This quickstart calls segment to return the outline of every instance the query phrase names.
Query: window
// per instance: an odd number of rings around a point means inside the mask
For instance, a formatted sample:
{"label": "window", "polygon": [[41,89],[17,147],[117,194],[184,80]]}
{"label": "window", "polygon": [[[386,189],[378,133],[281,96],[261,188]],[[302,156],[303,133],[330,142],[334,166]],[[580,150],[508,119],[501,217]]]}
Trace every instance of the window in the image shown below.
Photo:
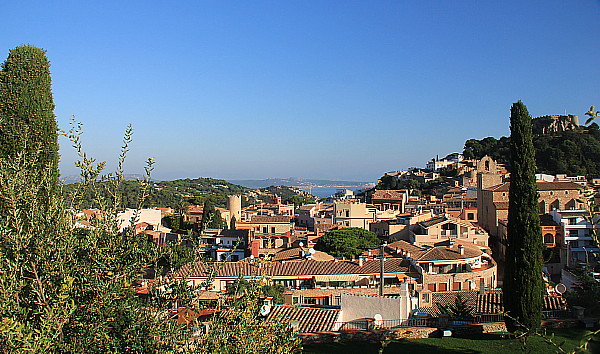
{"label": "window", "polygon": [[568,224],[571,225],[576,225],[577,223],[577,218],[568,218]]}
{"label": "window", "polygon": [[475,220],[475,214],[471,212],[469,213],[467,213],[467,220],[472,221],[470,220]]}
{"label": "window", "polygon": [[275,227],[271,227],[271,233],[275,233],[276,232],[276,228]]}
{"label": "window", "polygon": [[569,240],[569,244],[570,248],[578,248],[579,246],[579,242],[575,240],[571,240],[570,242]]}
{"label": "window", "polygon": [[429,293],[423,293],[422,296],[422,300],[423,302],[427,302],[428,304],[429,300]]}

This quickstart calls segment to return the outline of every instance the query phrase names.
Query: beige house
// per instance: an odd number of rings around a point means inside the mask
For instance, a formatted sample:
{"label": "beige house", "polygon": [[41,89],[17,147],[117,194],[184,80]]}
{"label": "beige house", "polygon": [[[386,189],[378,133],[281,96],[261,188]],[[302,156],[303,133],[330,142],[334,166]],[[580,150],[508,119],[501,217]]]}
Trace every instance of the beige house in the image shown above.
{"label": "beige house", "polygon": [[375,221],[376,215],[376,208],[370,206],[355,199],[351,199],[343,201],[336,201],[334,204],[334,211],[333,215],[334,219],[334,224],[336,224],[347,227],[356,227],[368,230],[369,228],[369,224]]}
{"label": "beige house", "polygon": [[236,223],[236,229],[249,229],[249,242],[251,255],[258,256],[264,254],[272,254],[284,248],[290,247],[293,241],[293,234],[294,224],[290,216],[275,216],[257,215],[252,217],[251,221]]}
{"label": "beige house", "polygon": [[[494,184],[490,185],[490,182],[499,181],[499,178],[492,176],[480,175],[480,189],[478,192],[478,217],[479,225],[485,229],[493,236],[498,236],[498,220],[508,219],[509,197],[510,182]],[[539,210],[539,214],[546,214],[553,210],[574,210],[583,208],[579,201],[581,185],[573,182],[553,182],[537,181]]]}
{"label": "beige house", "polygon": [[453,217],[449,216],[435,217],[428,220],[419,222],[409,230],[409,241],[417,246],[434,245],[450,240],[451,241],[459,240],[468,242],[486,249],[488,242],[489,235],[485,230],[474,223]]}

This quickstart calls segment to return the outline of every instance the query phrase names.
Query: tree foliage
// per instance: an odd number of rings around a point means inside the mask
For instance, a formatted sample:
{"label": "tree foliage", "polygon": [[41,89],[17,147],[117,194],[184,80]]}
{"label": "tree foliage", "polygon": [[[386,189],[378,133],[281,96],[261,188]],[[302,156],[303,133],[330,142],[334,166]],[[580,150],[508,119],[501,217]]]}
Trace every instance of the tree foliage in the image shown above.
{"label": "tree foliage", "polygon": [[[20,155],[31,163],[26,165],[34,171],[44,174],[50,173],[54,176],[58,177],[58,146],[57,125],[54,114],[54,102],[51,87],[50,65],[44,50],[28,45],[23,45],[11,50],[0,72],[0,156],[10,159],[15,159]],[[58,185],[52,178],[53,186],[48,186],[55,190]]]}
{"label": "tree foliage", "polygon": [[507,248],[504,287],[504,304],[508,315],[506,319],[507,328],[511,331],[522,330],[535,330],[540,328],[544,286],[542,275],[543,262],[542,257],[543,244],[540,235],[541,231],[538,210],[538,195],[535,176],[535,163],[531,119],[526,107],[522,102],[518,101],[512,105],[510,121],[511,134],[510,157],[510,179],[508,225]]}
{"label": "tree foliage", "polygon": [[376,248],[381,244],[375,233],[361,228],[347,228],[339,230],[333,230],[318,239],[314,249],[325,252],[335,257],[340,257],[353,258],[357,257],[364,251]]}
{"label": "tree foliage", "polygon": [[466,299],[464,299],[460,293],[455,294],[455,299],[454,303],[446,304],[436,303],[441,313],[448,315],[450,319],[457,320],[464,320],[466,321],[474,319],[472,314],[475,307],[469,305]]}
{"label": "tree foliage", "polygon": [[[587,127],[581,127],[576,130],[571,130],[554,134],[533,136],[533,142],[535,149],[535,158],[538,173],[595,176],[600,176],[600,129],[596,123],[592,123]],[[465,142],[464,157],[479,159],[486,155],[490,156],[501,163],[505,163],[510,168],[509,152],[510,138],[504,137],[498,139],[488,137],[481,140],[471,139]]]}
{"label": "tree foliage", "polygon": [[[300,346],[286,323],[266,324],[257,313],[257,297],[239,297],[240,301],[223,308],[213,329],[192,348],[188,348],[195,326],[183,326],[172,318],[172,299],[177,299],[180,306],[191,306],[195,288],[184,279],[175,278],[175,269],[195,256],[188,248],[171,244],[157,246],[143,234],[134,234],[131,227],[121,231],[116,217],[123,207],[120,186],[123,181],[123,164],[132,132],[128,128],[115,174],[103,175],[104,163],[98,163],[83,152],[79,138],[81,124],[77,124],[67,134],[79,154],[82,181],[69,199],[75,204],[66,204],[59,188],[57,171],[53,156],[58,156],[57,145],[50,144],[51,152],[39,147],[30,151],[25,139],[21,145],[18,137],[11,137],[20,148],[7,155],[7,140],[2,140],[0,162],[0,300],[0,346],[2,352],[11,353],[31,352],[36,353],[173,353],[189,349],[198,352],[231,352],[249,351],[260,352],[294,352]],[[40,92],[40,97],[28,97],[36,86],[23,79],[23,87],[12,86],[12,90],[22,95],[1,109],[3,129],[7,126],[7,112],[21,104],[24,121],[33,122],[38,117],[41,97],[52,97]],[[76,229],[72,211],[83,195],[89,195],[104,212],[102,216],[91,220],[89,229]],[[28,71],[41,70],[35,56],[30,56],[33,62],[24,62],[10,69],[21,73],[24,79],[36,75]],[[148,287],[146,296],[142,297],[136,293],[143,275],[150,268],[158,275]],[[152,165],[149,161],[144,180],[139,182],[140,200],[136,205],[138,209],[149,188]],[[56,132],[56,122],[52,120],[44,127],[29,128],[23,123],[23,135],[37,131]],[[26,47],[26,51],[39,53],[38,49]],[[246,292],[255,293],[255,287],[249,286]]]}
{"label": "tree foliage", "polygon": [[200,229],[204,230],[209,228],[218,229],[226,228],[226,224],[222,218],[220,212],[215,209],[210,200],[206,200],[204,204],[203,209],[202,218],[200,224]]}

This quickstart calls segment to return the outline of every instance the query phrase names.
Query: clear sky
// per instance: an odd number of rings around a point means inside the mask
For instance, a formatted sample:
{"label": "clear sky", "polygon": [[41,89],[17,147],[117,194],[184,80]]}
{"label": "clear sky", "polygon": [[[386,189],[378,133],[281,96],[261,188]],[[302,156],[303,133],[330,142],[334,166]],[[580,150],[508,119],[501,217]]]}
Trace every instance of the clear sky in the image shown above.
{"label": "clear sky", "polygon": [[[237,179],[297,176],[301,177],[374,181],[386,171],[424,165],[432,157],[462,150],[465,139],[507,135],[510,104],[521,98],[533,116],[568,113],[582,116],[592,104],[600,107],[600,1],[585,0],[573,1],[296,1],[45,1],[7,0],[0,2],[0,48],[3,61],[11,48],[24,43],[44,48],[50,58],[57,117],[60,127],[66,130],[71,114],[84,123],[86,152],[114,166],[122,134],[128,123],[133,123],[135,134],[126,168],[128,173],[142,173],[145,158],[156,158],[155,179],[202,177]],[[61,142],[61,173],[75,174],[74,153],[64,138]]]}

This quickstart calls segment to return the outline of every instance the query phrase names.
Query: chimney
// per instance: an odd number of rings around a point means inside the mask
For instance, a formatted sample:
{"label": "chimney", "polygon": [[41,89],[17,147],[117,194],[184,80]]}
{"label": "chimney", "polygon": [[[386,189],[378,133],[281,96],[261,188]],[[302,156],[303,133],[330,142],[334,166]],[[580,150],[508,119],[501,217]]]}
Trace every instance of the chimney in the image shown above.
{"label": "chimney", "polygon": [[461,243],[461,245],[458,245],[459,253],[462,255],[464,255],[464,247]]}
{"label": "chimney", "polygon": [[363,265],[363,257],[360,257],[359,255],[358,262],[358,264],[361,268]]}

